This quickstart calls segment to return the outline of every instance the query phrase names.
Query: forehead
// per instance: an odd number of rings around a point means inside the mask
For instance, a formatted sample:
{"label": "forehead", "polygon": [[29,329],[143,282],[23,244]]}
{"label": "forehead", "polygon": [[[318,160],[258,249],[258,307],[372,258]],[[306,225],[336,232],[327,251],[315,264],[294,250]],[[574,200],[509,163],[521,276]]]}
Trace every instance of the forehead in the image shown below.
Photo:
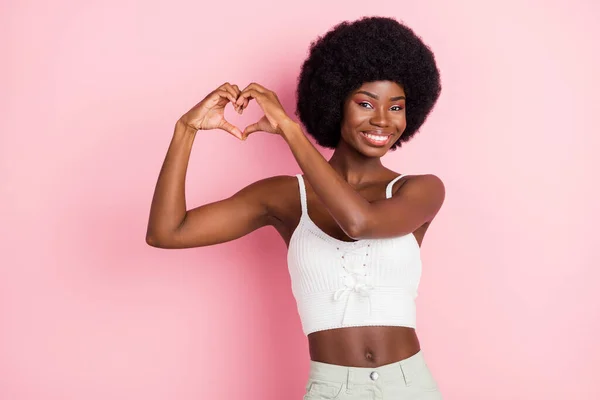
{"label": "forehead", "polygon": [[363,90],[377,95],[381,95],[387,97],[404,96],[405,94],[403,87],[399,84],[395,82],[391,81],[376,81],[372,82],[366,82],[361,85],[356,91]]}

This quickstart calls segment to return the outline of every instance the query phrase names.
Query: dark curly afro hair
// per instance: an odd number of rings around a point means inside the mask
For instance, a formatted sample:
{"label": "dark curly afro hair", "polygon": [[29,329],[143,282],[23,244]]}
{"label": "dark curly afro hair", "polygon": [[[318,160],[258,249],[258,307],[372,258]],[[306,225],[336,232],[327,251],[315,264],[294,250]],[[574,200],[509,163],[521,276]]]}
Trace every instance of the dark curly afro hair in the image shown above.
{"label": "dark curly afro hair", "polygon": [[406,93],[407,125],[403,135],[391,148],[396,149],[401,143],[410,140],[426,120],[441,92],[440,75],[432,52],[412,30],[392,18],[380,17],[366,17],[353,22],[342,22],[311,44],[308,58],[304,62],[298,79],[297,96],[297,114],[309,133],[313,136],[319,145],[328,148],[336,148],[340,139],[344,104],[348,95],[366,82],[381,81],[394,81],[401,85]]}

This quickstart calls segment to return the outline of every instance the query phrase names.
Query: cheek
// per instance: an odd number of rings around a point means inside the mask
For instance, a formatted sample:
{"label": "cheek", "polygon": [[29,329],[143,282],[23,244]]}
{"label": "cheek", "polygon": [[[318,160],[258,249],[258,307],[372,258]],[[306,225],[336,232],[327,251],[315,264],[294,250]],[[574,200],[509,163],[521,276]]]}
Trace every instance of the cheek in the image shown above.
{"label": "cheek", "polygon": [[369,124],[370,117],[368,113],[358,111],[354,109],[354,112],[350,112],[344,122],[348,129],[357,129],[364,126]]}
{"label": "cheek", "polygon": [[341,125],[343,130],[351,130],[355,127],[361,123],[360,113],[358,113],[354,110],[350,109],[346,109],[344,113]]}
{"label": "cheek", "polygon": [[406,117],[404,114],[402,117],[397,120],[397,125],[399,130],[402,132],[406,129],[407,123]]}

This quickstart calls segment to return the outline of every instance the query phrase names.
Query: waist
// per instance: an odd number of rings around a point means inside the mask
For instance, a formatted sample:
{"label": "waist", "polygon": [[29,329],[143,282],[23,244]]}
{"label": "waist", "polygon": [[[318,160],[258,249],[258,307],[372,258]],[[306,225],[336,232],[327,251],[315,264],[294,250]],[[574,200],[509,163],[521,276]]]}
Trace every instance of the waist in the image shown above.
{"label": "waist", "polygon": [[408,358],[420,351],[420,345],[415,329],[404,327],[374,326],[372,327],[354,327],[321,331],[308,335],[310,356],[311,360],[323,363],[342,366],[363,367],[377,367]]}

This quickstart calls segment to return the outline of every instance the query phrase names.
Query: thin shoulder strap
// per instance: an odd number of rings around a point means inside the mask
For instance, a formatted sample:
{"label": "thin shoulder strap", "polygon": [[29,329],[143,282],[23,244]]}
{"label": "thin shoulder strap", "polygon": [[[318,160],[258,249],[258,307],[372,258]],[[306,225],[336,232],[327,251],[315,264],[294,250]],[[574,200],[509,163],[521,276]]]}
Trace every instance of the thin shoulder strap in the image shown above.
{"label": "thin shoulder strap", "polygon": [[392,197],[392,189],[394,184],[400,179],[405,175],[403,175],[401,174],[395,178],[387,185],[386,192],[386,198],[388,199]]}
{"label": "thin shoulder strap", "polygon": [[303,178],[301,174],[297,174],[296,176],[298,180],[300,196],[302,210],[302,214],[305,215],[307,214],[307,207],[306,190]]}

